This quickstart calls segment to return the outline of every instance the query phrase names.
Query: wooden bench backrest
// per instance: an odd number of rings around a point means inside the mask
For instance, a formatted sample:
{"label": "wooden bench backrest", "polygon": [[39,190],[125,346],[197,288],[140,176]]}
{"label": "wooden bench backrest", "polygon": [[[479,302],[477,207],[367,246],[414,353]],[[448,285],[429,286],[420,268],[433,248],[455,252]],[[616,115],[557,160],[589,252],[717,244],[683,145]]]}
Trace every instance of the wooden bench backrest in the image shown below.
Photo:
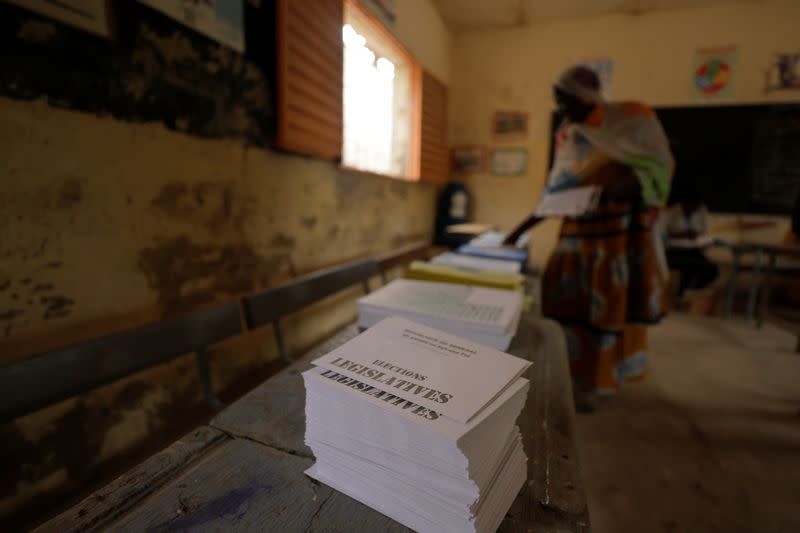
{"label": "wooden bench backrest", "polygon": [[199,311],[186,316],[166,320],[139,328],[98,338],[0,366],[0,388],[3,400],[0,404],[0,423],[87,391],[133,373],[169,360],[181,355],[202,350],[208,345],[242,333],[239,305],[235,302]]}
{"label": "wooden bench backrest", "polygon": [[310,304],[360,282],[365,283],[371,277],[377,274],[376,263],[370,258],[311,273],[255,294],[243,298],[244,315],[249,330],[277,321],[281,317],[297,311]]}
{"label": "wooden bench backrest", "polygon": [[428,253],[431,245],[427,243],[418,243],[378,257],[377,260],[377,268],[382,275],[387,271],[395,267],[408,264],[415,260],[428,258]]}

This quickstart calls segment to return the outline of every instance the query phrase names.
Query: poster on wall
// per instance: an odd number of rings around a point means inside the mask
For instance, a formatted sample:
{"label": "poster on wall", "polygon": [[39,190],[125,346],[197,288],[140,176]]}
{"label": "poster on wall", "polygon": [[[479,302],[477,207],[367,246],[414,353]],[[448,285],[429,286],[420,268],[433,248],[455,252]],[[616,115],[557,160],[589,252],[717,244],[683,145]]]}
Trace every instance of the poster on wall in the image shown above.
{"label": "poster on wall", "polygon": [[359,0],[359,4],[366,10],[380,21],[386,28],[393,28],[395,24],[396,19],[395,0]]}
{"label": "poster on wall", "polygon": [[244,52],[245,45],[244,34],[244,11],[243,0],[139,0],[144,4],[157,10],[193,29],[239,52]]}
{"label": "poster on wall", "polygon": [[483,172],[486,168],[486,147],[479,145],[467,145],[455,147],[451,150],[451,168],[454,173],[461,174],[471,174]]}
{"label": "poster on wall", "polygon": [[600,81],[603,96],[607,99],[610,98],[613,80],[613,60],[609,57],[591,57],[580,59],[577,63],[590,69],[596,73]]}
{"label": "poster on wall", "polygon": [[107,38],[111,37],[111,26],[109,0],[8,0],[13,4],[85,31]]}
{"label": "poster on wall", "polygon": [[520,176],[524,175],[527,169],[527,150],[523,148],[509,148],[505,149],[498,149],[492,150],[490,160],[491,170],[491,174],[495,176]]}
{"label": "poster on wall", "polygon": [[777,54],[768,72],[768,82],[767,91],[784,90],[800,90],[800,52],[796,53],[789,53]]}
{"label": "poster on wall", "polygon": [[503,141],[508,140],[519,140],[527,138],[528,128],[528,113],[517,111],[498,111],[494,113],[493,122],[493,135],[495,140]]}
{"label": "poster on wall", "polygon": [[738,46],[723,46],[725,47],[701,48],[695,51],[692,76],[691,95],[694,100],[705,101],[716,101],[729,99],[732,95],[732,90],[738,54]]}

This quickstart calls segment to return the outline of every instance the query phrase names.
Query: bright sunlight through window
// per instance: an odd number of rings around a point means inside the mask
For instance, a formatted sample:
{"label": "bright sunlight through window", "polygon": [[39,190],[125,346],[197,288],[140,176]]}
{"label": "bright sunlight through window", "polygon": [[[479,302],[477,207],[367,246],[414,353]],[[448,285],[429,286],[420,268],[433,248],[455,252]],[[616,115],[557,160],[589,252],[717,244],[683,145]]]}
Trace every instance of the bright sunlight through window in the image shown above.
{"label": "bright sunlight through window", "polygon": [[343,165],[357,169],[392,176],[407,176],[408,170],[410,83],[409,66],[403,59],[392,52],[391,45],[358,19],[348,17],[348,23],[343,26],[344,57],[343,120],[344,124]]}

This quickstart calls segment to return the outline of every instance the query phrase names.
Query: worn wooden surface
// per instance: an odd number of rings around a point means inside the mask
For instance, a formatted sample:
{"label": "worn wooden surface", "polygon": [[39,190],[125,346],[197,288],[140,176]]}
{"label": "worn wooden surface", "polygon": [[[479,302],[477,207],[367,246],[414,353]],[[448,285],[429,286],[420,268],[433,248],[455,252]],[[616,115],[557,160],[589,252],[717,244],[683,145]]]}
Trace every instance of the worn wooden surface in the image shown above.
{"label": "worn wooden surface", "polygon": [[[304,389],[300,373],[309,366],[309,362],[356,335],[358,330],[352,325],[307,354],[304,358],[247,394],[211,421],[210,427],[197,430],[208,436],[209,445],[192,447],[192,434],[163,452],[160,461],[170,466],[156,478],[155,457],[44,526],[43,531],[96,529],[169,531],[203,529],[233,531],[409,531],[387,517],[303,475],[314,459],[304,443]],[[573,407],[564,340],[559,327],[555,323],[525,315],[509,352],[534,362],[528,373],[532,390],[519,421],[528,458],[529,478],[500,527],[501,531],[589,531],[588,514],[573,439]]]}

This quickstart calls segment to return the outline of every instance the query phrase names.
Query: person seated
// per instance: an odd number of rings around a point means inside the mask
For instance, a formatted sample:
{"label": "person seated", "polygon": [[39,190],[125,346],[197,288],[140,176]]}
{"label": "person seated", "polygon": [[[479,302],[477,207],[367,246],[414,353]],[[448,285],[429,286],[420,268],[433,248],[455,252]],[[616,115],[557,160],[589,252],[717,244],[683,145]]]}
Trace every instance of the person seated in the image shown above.
{"label": "person seated", "polygon": [[719,274],[719,268],[705,256],[704,249],[713,242],[708,232],[708,210],[700,201],[690,200],[671,205],[664,213],[667,236],[667,261],[670,269],[680,271],[680,277],[679,297],[688,289],[702,289],[711,285],[717,278]]}

